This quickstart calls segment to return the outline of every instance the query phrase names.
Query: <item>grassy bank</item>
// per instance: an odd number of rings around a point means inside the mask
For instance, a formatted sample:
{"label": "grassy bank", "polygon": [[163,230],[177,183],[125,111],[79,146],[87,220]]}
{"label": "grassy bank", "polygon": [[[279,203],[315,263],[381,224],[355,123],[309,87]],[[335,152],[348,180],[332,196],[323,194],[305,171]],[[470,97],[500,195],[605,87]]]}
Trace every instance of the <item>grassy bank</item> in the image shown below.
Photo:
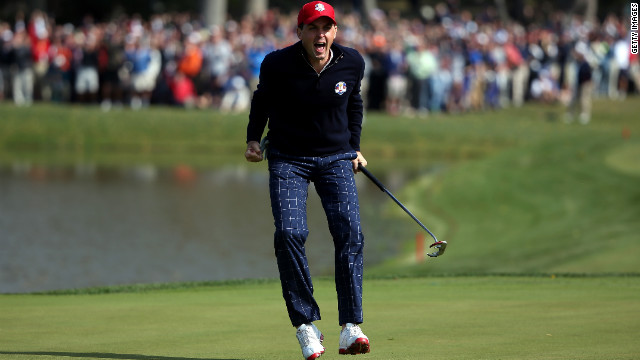
{"label": "grassy bank", "polygon": [[[431,224],[440,237],[450,242],[446,261],[435,261],[412,266],[410,251],[404,259],[395,259],[375,272],[384,273],[421,274],[432,272],[459,273],[495,272],[499,273],[556,272],[581,273],[640,272],[638,235],[640,231],[640,186],[640,124],[628,104],[601,102],[594,116],[594,122],[588,126],[541,121],[532,116],[502,122],[498,127],[530,134],[511,147],[474,161],[459,163],[434,176],[424,176],[400,193],[402,199],[411,199],[410,207],[420,209],[419,216]],[[394,209],[399,219],[406,215]]]}
{"label": "grassy bank", "polygon": [[[640,293],[640,279],[636,277],[553,278],[549,277],[429,277],[394,279],[369,279],[365,284],[365,329],[372,342],[372,351],[366,359],[540,359],[635,359],[640,352],[640,345],[634,340],[640,329],[637,298]],[[298,345],[285,313],[278,281],[265,281],[165,289],[153,289],[111,294],[40,295],[0,295],[0,358],[21,360],[78,359],[294,359],[300,356]],[[323,313],[323,320],[316,323],[325,334],[326,359],[337,358],[338,331],[335,293],[332,279],[316,279],[316,294]]]}
{"label": "grassy bank", "polygon": [[[72,166],[79,164],[91,164],[97,166],[121,166],[144,164],[170,167],[183,164],[205,168],[242,164],[247,118],[247,114],[222,114],[217,112],[161,107],[153,107],[139,111],[125,109],[102,113],[98,107],[39,104],[24,109],[6,103],[0,103],[0,166],[18,162],[47,166],[53,165]],[[640,126],[635,118],[636,109],[640,106],[640,98],[630,98],[623,102],[596,101],[592,123],[588,126],[564,123],[562,106],[529,104],[522,108],[451,115],[436,115],[425,118],[393,117],[380,113],[367,113],[363,130],[362,148],[368,158],[372,169],[387,172],[396,170],[421,171],[430,167],[486,158],[495,154],[544,140],[562,140],[598,136],[620,141],[626,136],[629,143],[637,144]],[[636,154],[635,148],[625,152],[628,158]],[[640,174],[636,165],[634,172]]]}
{"label": "grassy bank", "polygon": [[78,164],[91,164],[97,166],[127,166],[145,164],[167,167],[184,164],[196,167],[213,167],[234,162],[241,156],[244,147],[240,136],[246,116],[229,115],[223,116],[201,111],[186,111],[182,109],[161,107],[138,111],[126,109],[104,113],[98,107],[68,106],[49,104],[40,104],[27,108],[18,108],[6,103],[0,106],[4,118],[0,122],[0,163],[8,164],[19,162],[49,166],[74,166]]}
{"label": "grassy bank", "polygon": [[[153,107],[139,111],[124,109],[104,113],[97,107],[73,105],[39,104],[26,108],[16,107],[9,103],[1,103],[0,108],[0,164],[10,164],[17,161],[46,166],[51,165],[74,166],[80,162],[101,166],[152,164],[159,166],[191,165],[197,167],[212,167],[242,163],[247,119],[247,114],[221,114],[216,112],[163,107]],[[543,107],[530,105],[525,108],[455,115],[436,115],[428,118],[394,117],[379,113],[368,113],[365,120],[362,145],[374,168],[409,169],[423,168],[437,164],[482,158],[499,151],[533,141],[560,131],[570,131],[560,123],[561,109],[557,107]],[[640,102],[633,99],[619,105],[627,109],[623,115],[627,117]]]}

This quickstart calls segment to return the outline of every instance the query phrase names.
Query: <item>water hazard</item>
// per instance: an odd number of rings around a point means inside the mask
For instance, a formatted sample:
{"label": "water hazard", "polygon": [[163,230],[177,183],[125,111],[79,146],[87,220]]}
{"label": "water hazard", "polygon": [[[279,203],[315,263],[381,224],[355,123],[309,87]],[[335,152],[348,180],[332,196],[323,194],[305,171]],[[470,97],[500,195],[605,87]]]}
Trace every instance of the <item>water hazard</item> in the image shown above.
{"label": "water hazard", "polygon": [[[249,278],[277,278],[277,271],[272,245],[273,221],[269,204],[267,171],[250,171],[244,167],[199,172],[184,166],[162,170],[147,165],[123,169],[80,166],[73,168],[41,168],[19,164],[0,169],[0,294],[140,283],[219,280]],[[362,176],[357,176],[366,242],[365,261],[368,266],[396,252],[400,243],[380,215],[389,199]],[[333,248],[317,193],[310,189],[308,205],[310,236],[306,244],[312,274],[331,274],[333,270]]]}

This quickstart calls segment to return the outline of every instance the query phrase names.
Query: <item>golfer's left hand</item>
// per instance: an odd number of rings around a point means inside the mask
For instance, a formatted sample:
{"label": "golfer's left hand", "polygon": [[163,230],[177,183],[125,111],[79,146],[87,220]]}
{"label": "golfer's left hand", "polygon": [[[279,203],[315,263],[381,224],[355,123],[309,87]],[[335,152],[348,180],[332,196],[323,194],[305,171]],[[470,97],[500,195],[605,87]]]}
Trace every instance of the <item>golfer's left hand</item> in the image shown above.
{"label": "golfer's left hand", "polygon": [[359,173],[358,164],[362,164],[362,166],[366,167],[367,163],[366,159],[363,156],[360,151],[356,151],[357,155],[357,158],[353,160],[352,161],[353,165],[353,169],[354,173]]}

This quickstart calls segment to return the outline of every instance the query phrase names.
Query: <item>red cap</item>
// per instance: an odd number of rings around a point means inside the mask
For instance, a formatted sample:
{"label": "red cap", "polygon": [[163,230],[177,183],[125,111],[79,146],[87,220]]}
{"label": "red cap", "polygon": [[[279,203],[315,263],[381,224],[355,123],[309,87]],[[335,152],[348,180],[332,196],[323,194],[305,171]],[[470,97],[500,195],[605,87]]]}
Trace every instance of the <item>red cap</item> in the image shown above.
{"label": "red cap", "polygon": [[309,24],[319,18],[324,16],[329,17],[336,25],[335,17],[334,8],[327,3],[320,1],[315,1],[307,3],[303,6],[298,15],[298,27],[302,24]]}

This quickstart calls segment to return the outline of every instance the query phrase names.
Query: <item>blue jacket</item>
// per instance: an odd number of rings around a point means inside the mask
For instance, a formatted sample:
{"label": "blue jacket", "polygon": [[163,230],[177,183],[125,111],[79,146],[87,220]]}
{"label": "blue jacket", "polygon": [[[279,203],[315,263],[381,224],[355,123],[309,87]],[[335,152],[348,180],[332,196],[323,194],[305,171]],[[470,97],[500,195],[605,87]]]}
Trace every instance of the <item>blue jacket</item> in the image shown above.
{"label": "blue jacket", "polygon": [[365,67],[363,58],[356,50],[336,44],[331,45],[333,56],[329,64],[321,73],[317,74],[305,56],[301,41],[288,47],[272,52],[266,56],[261,66],[259,84],[253,95],[247,130],[247,141],[259,141],[268,122],[268,136],[271,146],[283,153],[299,156],[321,156],[360,150],[360,138],[363,113],[363,106],[360,89]]}

